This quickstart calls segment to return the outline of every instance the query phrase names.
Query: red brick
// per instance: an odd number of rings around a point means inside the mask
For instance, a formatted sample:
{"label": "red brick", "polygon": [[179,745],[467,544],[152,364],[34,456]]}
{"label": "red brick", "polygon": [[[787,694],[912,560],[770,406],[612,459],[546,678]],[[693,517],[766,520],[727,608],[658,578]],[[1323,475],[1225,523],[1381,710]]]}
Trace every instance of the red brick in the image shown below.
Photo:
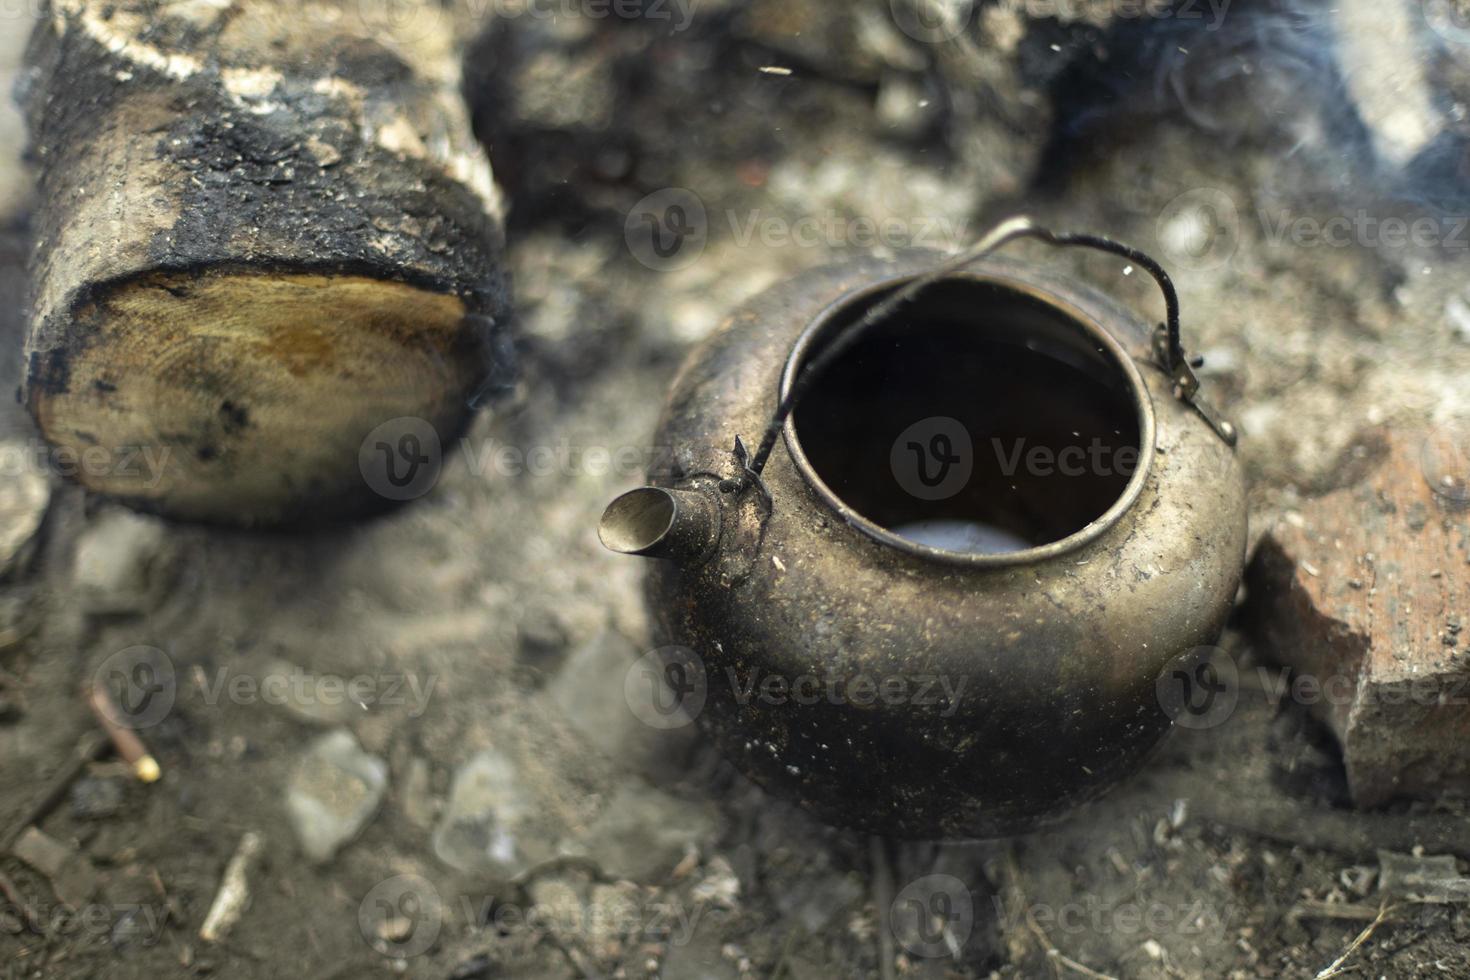
{"label": "red brick", "polygon": [[1383,462],[1356,485],[1317,499],[1264,535],[1249,573],[1250,604],[1267,654],[1301,675],[1314,675],[1323,685],[1312,707],[1332,729],[1341,744],[1353,799],[1361,806],[1373,806],[1399,796],[1422,798],[1470,794],[1470,634],[1460,632],[1470,613],[1470,543],[1465,430],[1395,432],[1382,436]]}

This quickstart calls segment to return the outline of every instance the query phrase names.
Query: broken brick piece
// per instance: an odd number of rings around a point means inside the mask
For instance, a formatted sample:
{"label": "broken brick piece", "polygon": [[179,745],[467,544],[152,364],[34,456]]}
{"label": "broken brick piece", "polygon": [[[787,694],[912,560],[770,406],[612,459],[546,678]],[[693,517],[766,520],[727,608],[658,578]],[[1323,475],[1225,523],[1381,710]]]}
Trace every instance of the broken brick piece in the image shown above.
{"label": "broken brick piece", "polygon": [[1470,510],[1460,493],[1464,442],[1451,430],[1387,433],[1381,465],[1355,485],[1313,501],[1265,534],[1248,573],[1251,606],[1267,652],[1308,682],[1292,688],[1333,730],[1341,744],[1351,793],[1357,805],[1372,806],[1400,796],[1423,798],[1470,794],[1470,633],[1461,633],[1470,609]]}
{"label": "broken brick piece", "polygon": [[87,858],[73,847],[58,841],[33,827],[28,827],[19,837],[13,847],[13,855],[49,880],[56,895],[60,900],[79,909],[95,894],[98,886],[96,874]]}

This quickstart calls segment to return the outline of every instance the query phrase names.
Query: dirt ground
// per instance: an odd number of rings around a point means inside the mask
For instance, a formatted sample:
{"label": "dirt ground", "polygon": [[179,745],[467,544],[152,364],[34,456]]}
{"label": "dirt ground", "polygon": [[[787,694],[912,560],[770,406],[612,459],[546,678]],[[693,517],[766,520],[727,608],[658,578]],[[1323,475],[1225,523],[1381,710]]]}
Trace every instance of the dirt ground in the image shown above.
{"label": "dirt ground", "polygon": [[[1369,432],[1470,418],[1470,243],[1456,181],[1374,157],[1372,114],[1346,103],[1322,22],[1280,4],[1238,3],[1215,32],[1178,22],[1036,19],[1026,41],[980,66],[883,24],[887,4],[709,2],[683,31],[662,20],[507,17],[474,50],[466,85],[510,205],[509,249],[520,312],[522,382],[485,412],[426,497],[368,526],[283,535],[180,526],[129,514],[57,480],[33,560],[0,586],[0,834],[22,819],[95,726],[79,690],[144,647],[163,652],[166,702],[142,733],[164,776],[145,786],[108,756],[86,767],[39,826],[67,855],[50,877],[9,856],[0,863],[17,890],[0,908],[0,977],[668,977],[1315,977],[1335,963],[1359,977],[1470,977],[1470,918],[1463,903],[1395,899],[1382,880],[1394,853],[1470,858],[1470,815],[1462,801],[1399,803],[1369,815],[1352,810],[1337,746],[1305,709],[1247,684],[1229,721],[1207,731],[1179,730],[1131,783],[1059,826],[1005,842],[893,843],[825,827],[741,779],[690,729],[651,729],[623,696],[627,667],[650,647],[635,561],[604,552],[595,533],[602,507],[638,479],[661,400],[682,358],[737,303],[789,273],[858,250],[965,245],[993,218],[1023,208],[1054,227],[1105,232],[1157,254],[1177,275],[1188,347],[1204,355],[1210,396],[1242,429],[1254,533],[1360,475]],[[344,730],[372,813],[356,836],[322,856],[302,841],[298,790],[338,777],[310,764]],[[650,256],[629,217],[662,209],[689,193],[704,211],[699,255]],[[0,350],[20,351],[25,285],[25,208],[0,240]],[[245,835],[259,835],[248,908],[220,942],[197,935]],[[1159,302],[1122,262],[1018,247],[1017,254],[1065,266],[1156,318]],[[946,930],[904,932],[892,911],[913,898],[946,914]],[[1396,245],[1382,220],[1433,216],[1434,241]],[[1280,661],[1233,626],[1220,643],[1247,667]],[[37,446],[20,406],[0,404],[0,438]],[[1358,222],[1341,246],[1308,233],[1336,216]],[[0,359],[0,388],[18,385],[18,358]],[[876,246],[864,228],[897,222]],[[1370,938],[1349,948],[1387,905]]]}

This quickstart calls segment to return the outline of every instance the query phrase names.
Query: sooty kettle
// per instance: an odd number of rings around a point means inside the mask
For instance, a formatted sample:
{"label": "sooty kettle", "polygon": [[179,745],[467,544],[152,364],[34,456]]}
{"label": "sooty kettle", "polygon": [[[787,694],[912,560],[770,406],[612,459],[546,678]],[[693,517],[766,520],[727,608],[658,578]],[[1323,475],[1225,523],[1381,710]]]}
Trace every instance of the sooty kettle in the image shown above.
{"label": "sooty kettle", "polygon": [[[911,838],[984,838],[1027,831],[1098,795],[1139,766],[1174,721],[1158,694],[1158,679],[1223,630],[1245,563],[1247,512],[1235,430],[1206,404],[1181,342],[1177,297],[1165,271],[1147,255],[1103,237],[1049,232],[1020,217],[1004,223],[957,259],[926,254],[885,261],[867,258],[805,273],[762,294],[735,313],[683,366],[662,416],[649,484],[611,502],[598,530],[606,548],[651,559],[646,595],[666,666],[702,727],[747,776],[831,822]],[[1164,291],[1168,322],[1153,329],[1109,298],[1062,275],[990,255],[1001,244],[1023,237],[1111,252],[1150,272]]]}

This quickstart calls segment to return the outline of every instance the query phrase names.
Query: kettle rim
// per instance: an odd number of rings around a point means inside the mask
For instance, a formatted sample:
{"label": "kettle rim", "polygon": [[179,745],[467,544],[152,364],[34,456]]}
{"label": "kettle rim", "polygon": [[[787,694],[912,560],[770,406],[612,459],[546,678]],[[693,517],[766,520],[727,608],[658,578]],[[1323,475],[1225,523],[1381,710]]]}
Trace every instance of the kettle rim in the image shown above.
{"label": "kettle rim", "polygon": [[[992,554],[956,551],[922,543],[903,536],[875,522],[850,505],[824,481],[806,453],[797,430],[795,410],[786,417],[781,437],[792,463],[806,484],[843,522],[878,543],[910,555],[938,563],[975,568],[1006,568],[1032,564],[1074,552],[1093,542],[1117,525],[1135,504],[1146,486],[1156,455],[1156,415],[1152,397],[1133,357],[1082,296],[1065,296],[1053,281],[1043,285],[1024,278],[1006,262],[948,274],[934,284],[959,281],[998,287],[1041,304],[1098,345],[1125,382],[1138,425],[1138,462],[1128,483],[1109,507],[1086,525],[1058,539],[1016,551]],[[784,362],[777,401],[785,401],[799,374],[839,314],[853,306],[918,279],[920,274],[907,272],[867,283],[838,297],[821,310],[801,332]],[[1097,304],[1100,310],[1112,310],[1111,304]]]}

